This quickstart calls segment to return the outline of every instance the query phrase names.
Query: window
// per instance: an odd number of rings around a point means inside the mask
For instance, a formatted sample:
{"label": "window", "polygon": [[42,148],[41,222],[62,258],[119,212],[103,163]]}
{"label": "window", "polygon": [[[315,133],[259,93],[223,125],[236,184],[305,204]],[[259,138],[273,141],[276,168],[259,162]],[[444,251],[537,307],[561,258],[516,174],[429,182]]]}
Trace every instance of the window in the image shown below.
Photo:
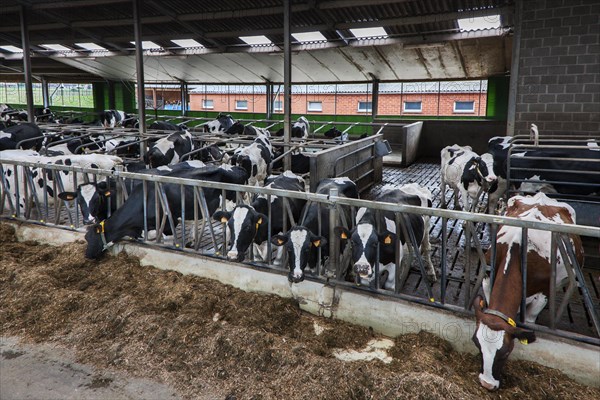
{"label": "window", "polygon": [[282,111],[283,109],[283,107],[282,100],[275,100],[273,103],[273,111]]}
{"label": "window", "polygon": [[470,113],[474,112],[474,101],[455,101],[454,104],[454,112],[459,113]]}
{"label": "window", "polygon": [[202,108],[207,109],[213,109],[214,107],[214,101],[211,99],[203,99],[202,104]]}
{"label": "window", "polygon": [[422,102],[420,101],[405,101],[403,111],[406,112],[422,112]]}
{"label": "window", "polygon": [[235,108],[238,110],[247,110],[248,108],[248,101],[246,100],[236,100],[236,104]]}
{"label": "window", "polygon": [[359,101],[358,104],[358,112],[371,112],[372,110],[372,102]]}
{"label": "window", "polygon": [[322,112],[322,102],[320,101],[309,101],[307,107],[307,111],[314,112]]}

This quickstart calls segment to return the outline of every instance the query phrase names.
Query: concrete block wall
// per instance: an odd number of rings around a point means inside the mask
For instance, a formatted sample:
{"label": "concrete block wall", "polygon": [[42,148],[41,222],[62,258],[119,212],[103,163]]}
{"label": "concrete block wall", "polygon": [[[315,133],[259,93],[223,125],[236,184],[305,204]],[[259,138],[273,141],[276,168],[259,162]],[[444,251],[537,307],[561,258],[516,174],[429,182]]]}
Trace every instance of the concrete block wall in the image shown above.
{"label": "concrete block wall", "polygon": [[541,134],[581,134],[589,136],[600,136],[600,0],[528,0],[523,2],[521,45],[516,111],[515,134],[527,134],[531,123],[537,124]]}

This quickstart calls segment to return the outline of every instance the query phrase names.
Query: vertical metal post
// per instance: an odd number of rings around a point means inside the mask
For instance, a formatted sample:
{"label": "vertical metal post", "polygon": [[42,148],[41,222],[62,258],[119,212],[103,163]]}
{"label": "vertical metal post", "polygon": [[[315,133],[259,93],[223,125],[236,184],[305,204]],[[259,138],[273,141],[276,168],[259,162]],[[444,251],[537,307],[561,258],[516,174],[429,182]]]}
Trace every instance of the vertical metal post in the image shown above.
{"label": "vertical metal post", "polygon": [[509,86],[509,92],[507,116],[507,136],[515,136],[516,105],[517,101],[518,85],[519,72],[520,54],[521,35],[522,29],[522,20],[523,0],[517,0],[515,5],[514,18],[514,31],[512,43],[512,59]]}
{"label": "vertical metal post", "polygon": [[[188,106],[188,95],[187,97],[188,87],[187,82],[183,81],[180,81],[180,93],[182,109],[181,113],[183,117],[184,116],[186,115]],[[205,86],[205,98],[206,96],[206,84]]]}
{"label": "vertical metal post", "polygon": [[447,218],[442,218],[442,230],[441,253],[441,284],[440,291],[441,303],[445,305],[445,301],[447,282],[447,236],[448,238],[447,229]]}
{"label": "vertical metal post", "polygon": [[[291,0],[284,0],[284,143],[290,143],[291,139],[291,80],[292,76],[291,59],[291,42],[290,38],[291,34]],[[289,154],[284,157],[284,170],[291,170],[291,154]]]}
{"label": "vertical metal post", "polygon": [[266,83],[266,117],[267,121],[272,119],[273,107],[273,98],[272,94],[273,90],[273,87],[271,82],[267,80]]}
{"label": "vertical metal post", "polygon": [[[548,302],[549,302],[550,326],[551,330],[556,328],[556,323],[555,319],[556,315],[556,280],[557,258],[558,247],[557,238],[558,234],[552,231],[551,236],[550,249],[551,253],[550,268],[550,276],[549,297]],[[569,264],[564,267],[569,269]]]}
{"label": "vertical metal post", "polygon": [[[137,88],[138,118],[139,124],[139,132],[142,138],[146,131],[145,114],[145,98],[144,73],[142,39],[142,32],[141,15],[140,15],[142,4],[141,5],[142,0],[134,0],[133,3],[134,35],[135,39]],[[146,141],[141,144],[141,155],[145,154]]]}
{"label": "vertical metal post", "polygon": [[42,94],[43,106],[45,108],[50,107],[49,94],[48,82],[46,78],[45,77],[41,77]]}
{"label": "vertical metal post", "polygon": [[34,122],[34,107],[32,83],[32,75],[31,56],[27,16],[27,10],[25,6],[21,5],[20,10],[20,18],[23,54],[24,75],[26,90],[26,97],[28,117],[28,122]]}
{"label": "vertical metal post", "polygon": [[[335,271],[336,275],[336,279],[341,279],[341,272],[338,266],[338,250],[339,246],[337,246],[338,241],[335,232],[335,228],[338,223],[338,216],[337,207],[333,204],[328,204],[329,218],[329,232],[327,232],[330,238],[329,243],[329,271]],[[338,188],[331,188],[329,191],[329,198],[338,196]],[[323,235],[323,232],[320,233]]]}
{"label": "vertical metal post", "polygon": [[[378,112],[378,108],[379,88],[379,81],[377,80],[373,80],[372,85],[372,100],[371,121],[372,123],[375,122],[376,117]],[[375,134],[376,132],[377,127],[373,126],[371,134]]]}
{"label": "vertical metal post", "polygon": [[[522,294],[520,312],[520,322],[525,322],[526,309],[527,287],[527,264],[528,242],[528,228],[522,228],[521,247],[521,263],[522,285]],[[553,284],[551,281],[551,285]]]}

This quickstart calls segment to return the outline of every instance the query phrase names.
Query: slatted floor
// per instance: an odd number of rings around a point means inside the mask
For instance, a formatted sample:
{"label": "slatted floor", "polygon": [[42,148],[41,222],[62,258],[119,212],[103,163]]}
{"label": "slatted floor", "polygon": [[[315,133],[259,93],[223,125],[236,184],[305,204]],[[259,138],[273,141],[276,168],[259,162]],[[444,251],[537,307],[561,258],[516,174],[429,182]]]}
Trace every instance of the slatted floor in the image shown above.
{"label": "slatted floor", "polygon": [[[475,249],[469,248],[465,251],[465,238],[462,221],[448,220],[447,229],[448,234],[447,247],[447,275],[445,303],[460,306],[465,305],[466,289],[464,274],[465,259],[468,251],[472,260],[478,260],[478,255]],[[383,182],[372,187],[369,193],[363,194],[363,198],[373,198],[385,184],[403,184],[415,182],[430,189],[433,196],[433,207],[440,207],[439,163],[434,160],[422,160],[406,168],[384,167]],[[414,262],[401,293],[427,298],[426,284],[430,286],[435,300],[441,300],[441,284],[440,275],[441,255],[442,219],[434,216],[431,220],[430,236],[432,244],[431,258],[438,275],[438,281],[432,284],[422,277]],[[558,329],[594,337],[598,337],[594,330],[591,320],[584,306],[579,287],[572,296],[566,311],[557,324]],[[584,270],[586,284],[596,304],[600,304],[600,262],[597,256],[587,257]],[[202,253],[214,255],[215,251],[207,225],[201,238],[199,249]],[[487,249],[490,245],[486,226],[481,226],[478,230],[482,248]],[[476,262],[468,280],[472,291],[481,267],[480,263]],[[210,220],[219,244],[222,239],[222,228],[220,223]],[[537,322],[545,326],[550,322],[547,307],[540,315]],[[593,242],[587,242],[588,249],[598,249],[599,245],[597,240]],[[187,223],[187,242],[191,237],[192,223]],[[61,213],[63,224],[68,224],[64,209]],[[450,205],[450,197],[447,193],[447,200]],[[559,294],[557,304],[560,304],[561,299]],[[172,245],[172,241],[167,241],[166,245]],[[50,222],[54,220],[51,214]]]}

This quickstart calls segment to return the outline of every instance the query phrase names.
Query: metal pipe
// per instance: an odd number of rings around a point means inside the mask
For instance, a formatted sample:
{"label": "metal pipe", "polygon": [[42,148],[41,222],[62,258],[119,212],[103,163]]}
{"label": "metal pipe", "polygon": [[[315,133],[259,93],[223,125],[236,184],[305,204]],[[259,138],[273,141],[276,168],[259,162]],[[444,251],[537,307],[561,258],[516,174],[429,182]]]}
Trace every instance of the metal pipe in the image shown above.
{"label": "metal pipe", "polygon": [[514,31],[512,43],[512,58],[509,85],[509,92],[507,118],[507,136],[515,136],[516,107],[519,84],[519,69],[521,40],[522,26],[523,0],[517,0],[515,5],[514,16]]}
{"label": "metal pipe", "polygon": [[[144,73],[142,39],[141,10],[142,4],[142,0],[133,0],[133,12],[134,34],[135,40],[136,62],[137,90],[138,116],[139,128],[140,135],[144,135],[146,131],[145,98]],[[146,143],[140,145],[140,155],[143,156],[146,152]]]}
{"label": "metal pipe", "polygon": [[34,106],[32,82],[32,75],[31,54],[28,25],[28,14],[27,9],[24,5],[20,5],[20,19],[23,54],[23,63],[24,69],[23,71],[25,80],[26,96],[28,118],[28,122],[35,122],[34,113]]}
{"label": "metal pipe", "polygon": [[527,264],[528,242],[528,232],[527,228],[523,228],[521,238],[521,264],[522,286],[522,293],[520,310],[519,317],[521,323],[525,322],[526,309],[527,287]]}
{"label": "metal pipe", "polygon": [[[291,93],[292,71],[291,65],[292,61],[291,46],[291,0],[284,0],[284,83],[284,142],[289,144],[291,137]],[[287,155],[284,159],[284,170],[291,170],[291,155]]]}
{"label": "metal pipe", "polygon": [[46,77],[41,77],[42,97],[43,103],[43,107],[46,108],[50,106],[49,95],[48,81],[47,81]]}

